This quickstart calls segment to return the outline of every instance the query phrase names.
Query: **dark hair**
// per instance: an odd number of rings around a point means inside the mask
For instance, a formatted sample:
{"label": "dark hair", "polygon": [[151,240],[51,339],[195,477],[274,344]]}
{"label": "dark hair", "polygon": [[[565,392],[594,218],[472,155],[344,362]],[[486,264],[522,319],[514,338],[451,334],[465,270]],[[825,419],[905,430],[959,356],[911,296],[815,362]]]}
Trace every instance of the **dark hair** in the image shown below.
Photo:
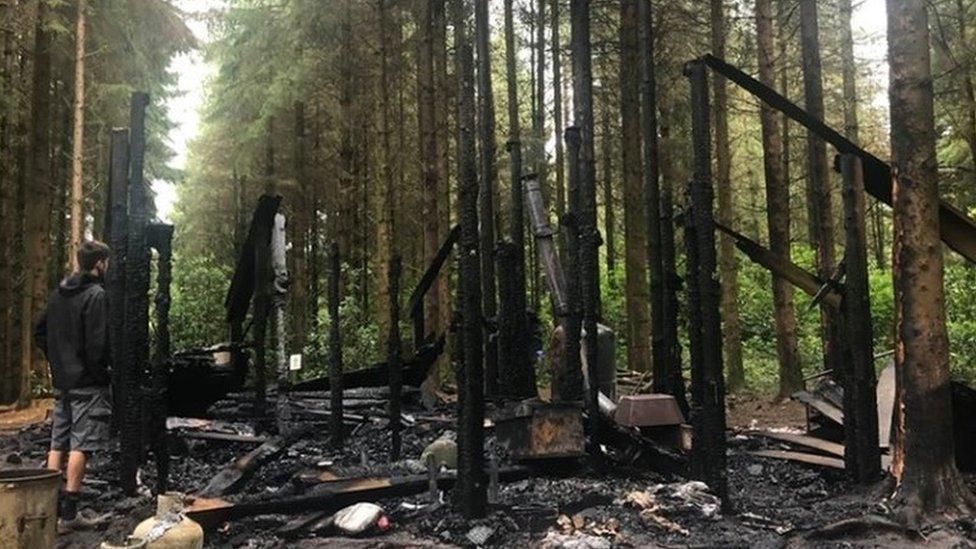
{"label": "dark hair", "polygon": [[95,240],[91,240],[81,244],[77,251],[77,259],[80,270],[86,272],[92,270],[99,261],[108,259],[110,252],[110,248],[102,242]]}

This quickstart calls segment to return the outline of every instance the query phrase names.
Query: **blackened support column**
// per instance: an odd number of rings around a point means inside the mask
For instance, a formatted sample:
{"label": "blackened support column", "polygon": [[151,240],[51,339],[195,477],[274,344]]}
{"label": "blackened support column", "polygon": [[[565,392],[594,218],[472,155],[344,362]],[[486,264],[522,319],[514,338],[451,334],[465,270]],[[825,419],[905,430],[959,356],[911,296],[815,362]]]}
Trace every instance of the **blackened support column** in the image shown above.
{"label": "blackened support column", "polygon": [[151,214],[150,193],[144,178],[145,134],[146,109],[149,103],[149,94],[137,92],[131,98],[131,115],[129,190],[125,270],[124,347],[123,360],[119,366],[128,369],[123,405],[127,408],[121,437],[124,441],[123,466],[126,474],[132,474],[143,462],[145,440],[143,430],[143,420],[146,416],[146,403],[142,393],[149,361],[149,314],[150,260],[147,242],[147,229]]}
{"label": "blackened support column", "polygon": [[123,491],[130,495],[135,493],[138,464],[138,435],[138,421],[137,408],[132,405],[135,398],[132,394],[136,387],[133,370],[120,366],[126,364],[125,337],[125,303],[126,249],[128,213],[129,131],[125,129],[113,129],[111,143],[111,162],[109,178],[109,192],[110,199],[107,231],[109,235],[111,254],[106,281],[109,303],[110,357],[113,365],[117,365],[112,370],[112,382],[114,405],[120,442],[119,481]]}
{"label": "blackened support column", "polygon": [[843,197],[846,242],[845,247],[845,281],[842,304],[844,331],[845,359],[842,363],[844,390],[845,464],[847,470],[857,482],[869,482],[876,480],[881,470],[876,399],[876,382],[873,353],[873,329],[870,305],[870,293],[867,262],[867,238],[865,218],[865,193],[861,159],[852,153],[840,156],[843,181]]}
{"label": "blackened support column", "polygon": [[691,416],[694,436],[691,463],[692,474],[706,482],[714,493],[724,500],[727,496],[725,395],[720,314],[720,289],[716,274],[716,256],[713,211],[714,196],[711,169],[708,84],[704,64],[698,60],[685,65],[685,73],[691,81],[692,138],[694,154],[694,171],[688,190],[688,206],[685,219],[686,233],[685,239],[688,268],[689,341],[692,361],[692,393],[693,399]]}

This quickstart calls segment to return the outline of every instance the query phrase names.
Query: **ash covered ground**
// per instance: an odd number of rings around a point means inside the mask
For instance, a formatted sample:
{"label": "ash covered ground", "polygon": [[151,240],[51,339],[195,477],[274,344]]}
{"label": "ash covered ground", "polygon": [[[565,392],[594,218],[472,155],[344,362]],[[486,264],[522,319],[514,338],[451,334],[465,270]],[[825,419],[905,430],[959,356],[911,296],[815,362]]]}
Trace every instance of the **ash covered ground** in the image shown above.
{"label": "ash covered ground", "polygon": [[[679,547],[754,547],[821,546],[873,547],[912,546],[919,541],[879,534],[839,541],[806,539],[808,533],[828,523],[873,512],[883,513],[884,484],[866,488],[849,485],[841,471],[752,456],[747,451],[763,448],[784,448],[780,443],[730,432],[729,475],[731,509],[718,509],[714,497],[684,479],[633,468],[601,457],[536,466],[532,478],[501,484],[488,518],[468,522],[452,510],[450,493],[442,493],[440,500],[432,503],[427,493],[411,497],[378,500],[393,522],[390,531],[351,538],[328,529],[286,536],[281,531],[299,515],[259,515],[225,522],[206,531],[206,547],[374,547],[457,546],[590,548],[644,546]],[[354,429],[340,450],[332,449],[325,425],[295,443],[250,476],[239,492],[223,498],[236,503],[301,494],[310,487],[294,480],[299,473],[330,471],[341,478],[417,474],[417,464],[406,461],[389,464],[389,434],[381,413]],[[125,497],[115,486],[114,469],[118,454],[95,456],[84,490],[89,508],[111,516],[102,529],[74,532],[59,537],[59,547],[95,547],[104,539],[120,537],[153,513],[155,502],[146,489],[139,497]],[[185,438],[172,433],[170,489],[191,493],[201,489],[225,466],[257,445],[253,444]],[[426,446],[454,427],[451,407],[430,411],[408,401],[403,412],[417,420],[403,429],[403,458],[416,460]],[[49,439],[49,423],[45,422],[0,435],[0,467],[37,466],[43,462]],[[964,519],[927,533],[927,547],[976,547],[976,522]],[[146,488],[155,484],[151,457],[139,478]],[[488,429],[487,449],[506,461]],[[970,484],[976,489],[976,479],[969,477]]]}

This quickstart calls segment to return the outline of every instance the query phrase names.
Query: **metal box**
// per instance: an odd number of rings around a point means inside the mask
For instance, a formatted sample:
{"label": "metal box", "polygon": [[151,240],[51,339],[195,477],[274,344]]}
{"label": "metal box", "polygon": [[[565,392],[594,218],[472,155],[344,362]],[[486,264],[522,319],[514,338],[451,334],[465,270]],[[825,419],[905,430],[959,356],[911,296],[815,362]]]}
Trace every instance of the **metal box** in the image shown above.
{"label": "metal box", "polygon": [[499,413],[495,423],[495,431],[498,441],[507,447],[511,457],[517,460],[528,460],[579,457],[585,455],[585,442],[581,409],[577,405],[545,403],[537,400],[528,400],[520,403]]}
{"label": "metal box", "polygon": [[666,394],[642,394],[621,397],[617,405],[614,417],[615,422],[622,426],[643,428],[648,427],[675,426],[682,424],[684,420],[682,413],[674,397]]}

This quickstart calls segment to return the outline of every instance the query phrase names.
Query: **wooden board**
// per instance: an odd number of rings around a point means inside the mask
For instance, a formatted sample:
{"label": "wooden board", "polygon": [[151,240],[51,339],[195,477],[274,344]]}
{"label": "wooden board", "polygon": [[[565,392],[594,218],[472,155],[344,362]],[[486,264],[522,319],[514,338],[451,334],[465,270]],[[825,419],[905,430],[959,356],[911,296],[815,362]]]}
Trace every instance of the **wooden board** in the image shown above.
{"label": "wooden board", "polygon": [[801,452],[778,450],[759,450],[748,453],[756,456],[793,461],[813,465],[823,466],[842,470],[845,468],[843,459]]}
{"label": "wooden board", "polygon": [[807,391],[799,391],[793,394],[792,398],[814,409],[839,425],[843,425],[843,411],[825,400]]}
{"label": "wooden board", "polygon": [[764,430],[748,431],[749,434],[763,437],[813,449],[818,450],[831,455],[843,458],[845,451],[844,445],[807,435],[783,432]]}

